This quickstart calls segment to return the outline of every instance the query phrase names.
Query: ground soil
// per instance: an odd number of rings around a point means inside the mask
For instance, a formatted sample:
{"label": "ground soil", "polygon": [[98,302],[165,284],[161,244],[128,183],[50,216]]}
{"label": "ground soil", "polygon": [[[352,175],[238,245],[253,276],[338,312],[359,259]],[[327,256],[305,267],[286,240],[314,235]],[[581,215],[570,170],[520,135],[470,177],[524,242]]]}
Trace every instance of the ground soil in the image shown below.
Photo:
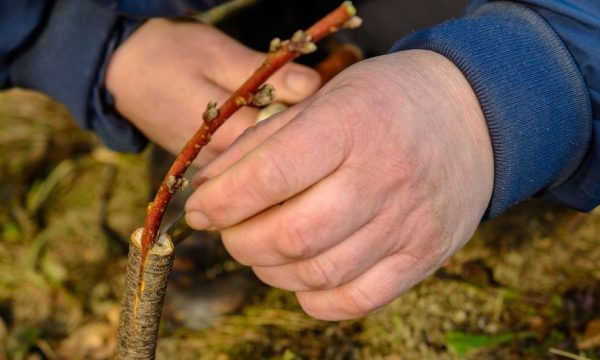
{"label": "ground soil", "polygon": [[[291,294],[263,286],[238,312],[219,318],[208,329],[193,332],[182,328],[162,334],[158,351],[158,359],[449,359],[523,359],[558,358],[600,359],[600,210],[585,215],[537,200],[520,205],[498,219],[484,223],[469,244],[434,275],[376,314],[361,320],[335,323],[318,322],[304,315]],[[41,95],[18,90],[0,93],[0,305],[0,359],[111,359],[126,263],[126,241],[131,231],[141,225],[149,193],[146,152],[138,155],[116,154],[104,148],[92,135],[76,128],[65,109]]]}

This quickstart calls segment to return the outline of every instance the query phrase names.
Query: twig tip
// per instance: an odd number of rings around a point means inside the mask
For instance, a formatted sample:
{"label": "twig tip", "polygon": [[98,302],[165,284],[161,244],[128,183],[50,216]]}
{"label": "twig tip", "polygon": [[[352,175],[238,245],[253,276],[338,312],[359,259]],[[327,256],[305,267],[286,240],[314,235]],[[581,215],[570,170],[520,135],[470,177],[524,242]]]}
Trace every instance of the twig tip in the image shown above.
{"label": "twig tip", "polygon": [[350,16],[353,16],[357,14],[357,10],[355,6],[353,5],[352,1],[344,1],[342,4],[346,11]]}

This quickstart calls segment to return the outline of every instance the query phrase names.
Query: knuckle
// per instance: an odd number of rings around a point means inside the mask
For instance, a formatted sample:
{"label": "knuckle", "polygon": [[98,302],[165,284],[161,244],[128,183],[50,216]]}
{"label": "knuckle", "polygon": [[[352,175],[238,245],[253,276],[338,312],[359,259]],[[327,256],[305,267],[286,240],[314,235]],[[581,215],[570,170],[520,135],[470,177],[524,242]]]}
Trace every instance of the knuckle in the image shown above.
{"label": "knuckle", "polygon": [[444,236],[433,236],[433,237],[423,242],[429,244],[423,244],[422,253],[429,254],[427,262],[431,267],[435,267],[441,264],[445,259],[449,257],[452,252],[452,247],[450,241]]}
{"label": "knuckle", "polygon": [[[443,229],[445,228],[443,217],[436,213],[435,209],[432,208],[423,210],[424,215],[421,216],[420,224],[428,224],[421,228],[421,235],[419,240],[414,246],[412,253],[403,255],[412,257],[412,261],[418,264],[421,264],[427,268],[432,268],[449,256],[453,249],[451,239],[452,235]],[[430,221],[435,218],[437,221]]]}
{"label": "knuckle", "polygon": [[[205,215],[213,226],[218,227],[216,228],[223,227],[229,225],[227,222],[228,217],[227,216],[229,212],[229,207],[227,206],[227,202],[219,201],[220,200],[211,201],[204,200],[202,203],[202,208]],[[219,197],[216,198],[219,199]]]}
{"label": "knuckle", "polygon": [[365,316],[373,313],[382,308],[384,304],[379,304],[375,298],[376,294],[368,294],[358,286],[353,286],[347,288],[342,294],[343,303],[346,308],[346,312],[351,316],[356,318]]}
{"label": "knuckle", "polygon": [[225,230],[221,232],[221,238],[222,242],[228,253],[232,257],[240,264],[246,266],[251,266],[254,264],[252,262],[253,256],[250,255],[252,248],[246,240],[247,239],[238,237],[230,231]]}
{"label": "knuckle", "polygon": [[335,269],[326,259],[325,261],[322,256],[317,258],[307,261],[300,270],[300,276],[305,285],[309,288],[315,290],[327,290],[332,289],[338,286],[338,282],[335,276]]}
{"label": "knuckle", "polygon": [[394,168],[393,186],[398,186],[398,184],[404,185],[411,189],[418,189],[423,187],[423,172],[419,163],[417,156],[407,151],[403,151],[401,156],[397,156],[397,154],[388,154],[387,158],[382,161],[386,161],[390,167]]}
{"label": "knuckle", "polygon": [[275,155],[273,151],[267,152],[260,151],[258,154],[260,166],[255,169],[254,181],[253,181],[255,193],[259,200],[270,202],[278,201],[283,197],[285,198],[290,193],[291,189],[290,175],[286,173],[284,162],[279,156]]}
{"label": "knuckle", "polygon": [[330,318],[324,315],[329,313],[328,309],[323,309],[314,302],[312,298],[309,294],[296,293],[296,297],[300,306],[305,313],[310,316],[316,319],[321,320],[331,320]]}
{"label": "knuckle", "polygon": [[396,269],[401,272],[406,272],[407,269],[416,270],[418,273],[424,267],[427,262],[425,258],[426,255],[421,256],[420,254],[416,254],[409,252],[398,251],[391,255]]}
{"label": "knuckle", "polygon": [[276,244],[278,252],[283,256],[290,259],[297,260],[310,258],[314,254],[314,250],[308,235],[310,232],[311,227],[310,223],[305,220],[298,218],[293,221],[282,224],[280,233],[282,236],[278,237]]}

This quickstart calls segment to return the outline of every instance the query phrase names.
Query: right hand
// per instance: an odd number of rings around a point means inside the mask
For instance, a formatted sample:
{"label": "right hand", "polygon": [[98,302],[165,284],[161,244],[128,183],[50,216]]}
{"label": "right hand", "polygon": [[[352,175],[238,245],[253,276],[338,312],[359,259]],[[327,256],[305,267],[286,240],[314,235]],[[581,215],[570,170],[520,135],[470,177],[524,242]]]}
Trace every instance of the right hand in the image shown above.
{"label": "right hand", "polygon": [[[114,97],[117,110],[151,140],[175,155],[201,125],[203,113],[209,100],[221,103],[242,84],[263,60],[265,55],[247,48],[216,29],[206,25],[188,22],[177,22],[161,19],[153,19],[146,22],[120,46],[110,60],[105,81],[107,88]],[[267,81],[276,87],[279,102],[296,103],[311,95],[320,85],[319,75],[312,69],[296,64],[288,64]],[[195,161],[195,165],[203,165],[220,154],[246,129],[256,123],[257,109],[245,108],[239,111],[216,133],[211,142]]]}
{"label": "right hand", "polygon": [[494,179],[493,152],[486,121],[475,93],[460,69],[444,56],[431,51],[414,50],[390,54],[367,60],[343,71],[309,100],[276,115],[247,131],[222,155],[198,172],[195,192],[186,202],[187,222],[195,229],[219,229],[226,249],[238,262],[251,267],[264,283],[297,293],[300,304],[308,314],[323,320],[340,320],[361,317],[380,309],[438,268],[472,236],[490,201]]}

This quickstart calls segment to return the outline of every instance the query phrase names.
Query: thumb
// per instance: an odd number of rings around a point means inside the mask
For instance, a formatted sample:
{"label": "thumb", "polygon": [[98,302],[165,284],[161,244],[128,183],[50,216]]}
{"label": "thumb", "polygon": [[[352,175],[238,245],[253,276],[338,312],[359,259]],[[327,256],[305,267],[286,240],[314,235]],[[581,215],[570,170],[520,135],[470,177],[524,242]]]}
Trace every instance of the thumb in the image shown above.
{"label": "thumb", "polygon": [[[230,91],[235,91],[255,70],[265,60],[266,54],[252,50],[244,46],[232,39],[226,39],[227,44],[222,44],[221,49],[228,49],[227,51],[221,50],[227,54],[219,57],[219,70],[215,71],[211,71],[210,75],[217,84]],[[279,70],[267,82],[274,86],[277,92],[277,100],[288,103],[298,103],[314,93],[321,86],[321,78],[318,72],[306,66],[294,63],[289,63]]]}
{"label": "thumb", "polygon": [[316,71],[308,67],[294,63],[289,63],[271,77],[268,82],[274,86],[278,94],[277,99],[280,101],[290,103],[296,103],[301,101],[315,92],[321,86],[321,77]]}

